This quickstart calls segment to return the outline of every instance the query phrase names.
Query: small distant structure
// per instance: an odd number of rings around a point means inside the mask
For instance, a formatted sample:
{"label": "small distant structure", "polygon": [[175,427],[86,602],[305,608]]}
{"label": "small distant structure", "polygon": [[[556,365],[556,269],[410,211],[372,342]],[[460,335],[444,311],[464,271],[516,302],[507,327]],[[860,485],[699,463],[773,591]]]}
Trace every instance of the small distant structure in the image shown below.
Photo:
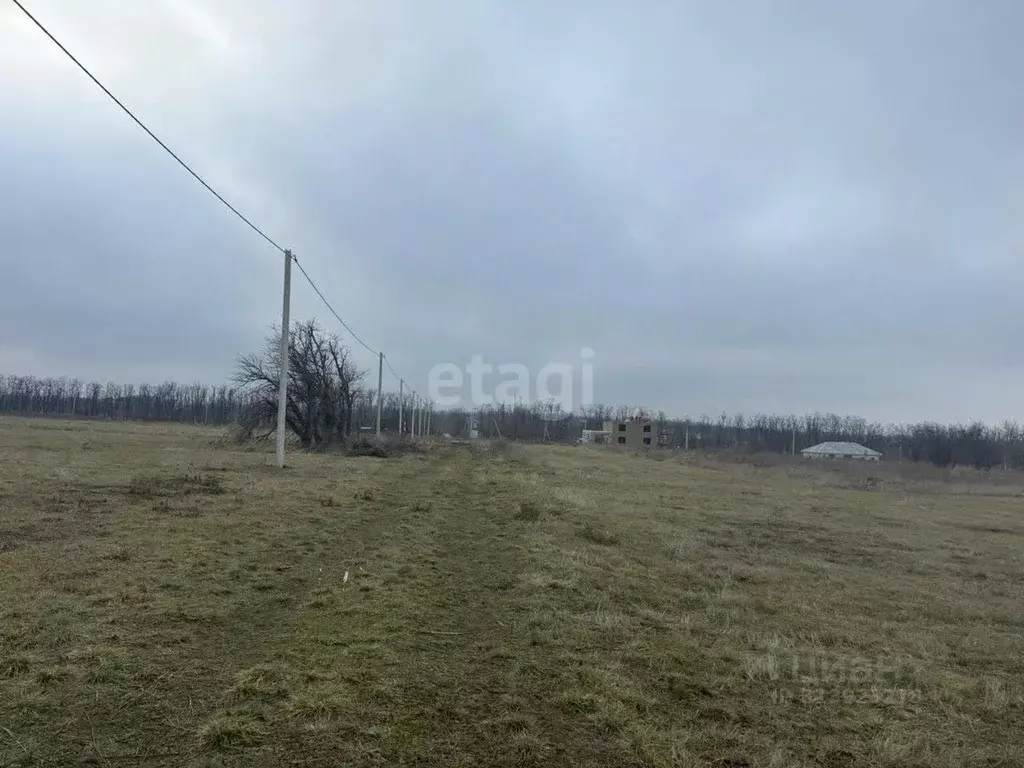
{"label": "small distant structure", "polygon": [[838,459],[872,461],[881,461],[882,454],[858,443],[848,442],[825,442],[802,450],[801,454],[806,459]]}
{"label": "small distant structure", "polygon": [[612,434],[610,431],[602,430],[597,430],[583,429],[581,435],[579,444],[604,444],[609,442]]}
{"label": "small distant structure", "polygon": [[630,448],[639,448],[650,447],[659,443],[659,432],[651,420],[643,418],[605,422],[603,431],[610,434],[607,442]]}

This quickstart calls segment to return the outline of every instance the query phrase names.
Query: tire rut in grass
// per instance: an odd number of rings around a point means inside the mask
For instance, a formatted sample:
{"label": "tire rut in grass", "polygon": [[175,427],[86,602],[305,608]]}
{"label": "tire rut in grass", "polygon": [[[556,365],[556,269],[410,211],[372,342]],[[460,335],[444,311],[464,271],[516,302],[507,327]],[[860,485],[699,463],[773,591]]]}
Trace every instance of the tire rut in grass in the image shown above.
{"label": "tire rut in grass", "polygon": [[522,592],[520,576],[528,565],[527,538],[538,525],[535,520],[526,527],[515,517],[522,498],[522,486],[511,479],[522,467],[507,475],[479,466],[480,458],[458,457],[443,484],[451,504],[434,531],[434,551],[446,568],[429,590],[443,599],[444,607],[438,610],[431,643],[417,655],[422,677],[409,681],[409,692],[419,698],[418,718],[431,733],[431,758],[438,764],[452,764],[541,766],[576,760],[584,764],[626,764],[628,756],[556,704],[563,689],[560,648],[543,645],[531,629],[538,611],[547,610],[554,595],[540,603]]}

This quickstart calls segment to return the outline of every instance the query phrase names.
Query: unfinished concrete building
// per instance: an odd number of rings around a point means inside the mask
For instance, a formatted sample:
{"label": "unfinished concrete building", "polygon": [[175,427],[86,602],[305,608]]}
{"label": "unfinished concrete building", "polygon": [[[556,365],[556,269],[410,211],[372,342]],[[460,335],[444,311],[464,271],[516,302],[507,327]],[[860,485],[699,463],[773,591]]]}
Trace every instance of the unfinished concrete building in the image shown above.
{"label": "unfinished concrete building", "polygon": [[658,445],[658,430],[656,425],[648,419],[630,419],[619,421],[609,421],[604,423],[604,431],[610,433],[608,442],[630,448],[639,448],[650,447]]}

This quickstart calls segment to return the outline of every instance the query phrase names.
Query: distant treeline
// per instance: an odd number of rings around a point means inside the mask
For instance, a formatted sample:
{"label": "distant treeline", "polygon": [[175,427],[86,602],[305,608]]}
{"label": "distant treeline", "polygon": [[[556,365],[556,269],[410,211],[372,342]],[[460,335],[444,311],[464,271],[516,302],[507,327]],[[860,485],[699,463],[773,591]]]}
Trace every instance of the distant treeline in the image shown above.
{"label": "distant treeline", "polygon": [[[1024,468],[1024,429],[1012,420],[996,426],[979,423],[948,425],[933,423],[881,425],[856,417],[821,414],[802,416],[742,415],[669,419],[665,414],[635,407],[590,406],[568,415],[552,403],[536,403],[468,410],[461,409],[433,410],[430,417],[431,433],[465,437],[474,424],[481,436],[530,441],[573,442],[584,429],[600,429],[607,419],[650,418],[659,423],[661,445],[698,450],[790,453],[824,441],[852,441],[882,452],[887,460],[925,461],[939,466],[966,465],[981,468]],[[183,385],[176,383],[125,385],[86,382],[79,379],[0,375],[0,413],[35,416],[182,422],[218,426],[240,424],[260,404],[250,391],[229,386]],[[364,387],[353,390],[350,432],[376,425],[375,392]],[[386,393],[382,399],[382,427],[391,433],[398,430],[399,399],[396,393]],[[410,430],[410,402],[405,402],[404,432]]]}
{"label": "distant treeline", "polygon": [[[214,386],[199,384],[183,385],[172,381],[160,384],[122,385],[111,383],[88,382],[75,378],[39,378],[31,376],[0,375],[0,413],[33,416],[181,422],[214,426],[227,426],[241,423],[251,411],[259,406],[259,397],[253,390],[226,385]],[[376,425],[376,394],[365,390],[356,390],[354,402],[355,425]],[[382,428],[397,431],[399,414],[398,394],[385,393],[382,399]],[[408,415],[405,426],[408,432]]]}
{"label": "distant treeline", "polygon": [[[961,465],[982,468],[1024,468],[1024,429],[1012,420],[995,427],[981,423],[946,425],[936,423],[888,424],[871,423],[859,417],[817,413],[803,416],[721,414],[716,417],[705,415],[694,418],[668,418],[664,412],[653,412],[641,407],[592,406],[570,415],[560,414],[552,404],[514,407],[496,406],[473,413],[482,435],[534,440],[546,438],[558,442],[569,442],[580,436],[582,429],[601,429],[609,419],[649,418],[659,424],[661,444],[676,448],[688,447],[692,450],[790,453],[826,441],[846,441],[859,443],[882,453],[885,459],[929,462],[939,466]],[[440,421],[446,431],[457,430],[470,419],[465,411],[447,412]]]}

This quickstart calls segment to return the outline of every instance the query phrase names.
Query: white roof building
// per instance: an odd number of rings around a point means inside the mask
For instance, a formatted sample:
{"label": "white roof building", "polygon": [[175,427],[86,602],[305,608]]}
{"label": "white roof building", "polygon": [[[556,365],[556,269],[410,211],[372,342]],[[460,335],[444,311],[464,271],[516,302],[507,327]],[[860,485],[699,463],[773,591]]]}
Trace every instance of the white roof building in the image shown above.
{"label": "white roof building", "polygon": [[837,458],[876,461],[881,459],[882,453],[853,442],[824,442],[802,450],[801,454],[806,458],[833,459]]}

